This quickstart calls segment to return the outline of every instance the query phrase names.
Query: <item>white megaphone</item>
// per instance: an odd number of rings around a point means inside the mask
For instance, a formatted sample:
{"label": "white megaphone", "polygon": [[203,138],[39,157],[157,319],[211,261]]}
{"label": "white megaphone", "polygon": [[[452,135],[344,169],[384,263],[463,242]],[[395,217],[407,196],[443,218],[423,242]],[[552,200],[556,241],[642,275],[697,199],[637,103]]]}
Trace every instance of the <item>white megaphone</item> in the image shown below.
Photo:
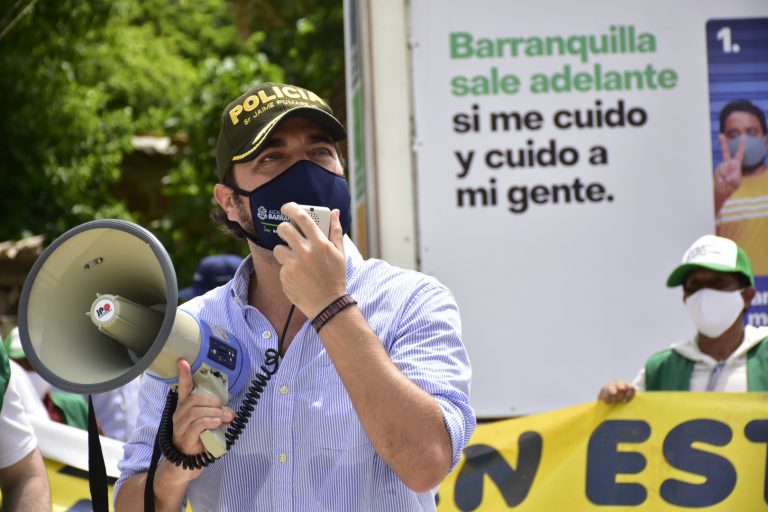
{"label": "white megaphone", "polygon": [[[143,227],[126,221],[110,219],[92,221],[78,226],[60,236],[39,257],[26,279],[19,304],[19,333],[26,356],[35,370],[46,380],[63,390],[86,394],[112,390],[132,380],[146,370],[150,376],[173,384],[178,379],[177,359],[183,358],[190,362],[196,391],[219,397],[223,404],[242,389],[250,372],[240,342],[227,332],[177,308],[178,292],[175,272],[169,256],[159,241]],[[215,457],[220,457],[227,450],[224,426],[201,434],[203,445]]]}

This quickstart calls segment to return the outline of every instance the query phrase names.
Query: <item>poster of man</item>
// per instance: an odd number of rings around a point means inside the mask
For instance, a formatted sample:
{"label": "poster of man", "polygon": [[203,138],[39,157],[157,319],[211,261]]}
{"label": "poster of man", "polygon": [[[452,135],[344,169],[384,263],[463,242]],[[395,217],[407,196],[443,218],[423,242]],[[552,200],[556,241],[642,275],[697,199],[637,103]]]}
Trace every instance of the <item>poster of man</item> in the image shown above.
{"label": "poster of man", "polygon": [[742,18],[710,20],[707,25],[708,61],[711,125],[714,171],[714,198],[717,234],[732,239],[745,249],[752,259],[756,281],[757,295],[745,319],[752,325],[768,325],[768,166],[765,161],[768,148],[768,131],[766,127],[766,112],[768,108],[768,91],[765,86],[768,75],[768,18]]}

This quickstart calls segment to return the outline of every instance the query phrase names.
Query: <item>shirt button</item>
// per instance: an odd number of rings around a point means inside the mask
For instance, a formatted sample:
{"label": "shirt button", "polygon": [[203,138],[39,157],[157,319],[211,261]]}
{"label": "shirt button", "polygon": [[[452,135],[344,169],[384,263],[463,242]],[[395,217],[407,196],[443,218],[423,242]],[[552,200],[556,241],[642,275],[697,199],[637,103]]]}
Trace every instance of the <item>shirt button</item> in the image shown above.
{"label": "shirt button", "polygon": [[279,390],[280,394],[285,395],[289,394],[289,390],[288,386],[284,385],[279,388]]}
{"label": "shirt button", "polygon": [[284,463],[287,462],[288,458],[288,456],[284,453],[280,453],[278,456],[278,460],[280,463]]}
{"label": "shirt button", "polygon": [[265,339],[269,339],[273,336],[272,335],[271,331],[264,331],[262,335],[263,338]]}

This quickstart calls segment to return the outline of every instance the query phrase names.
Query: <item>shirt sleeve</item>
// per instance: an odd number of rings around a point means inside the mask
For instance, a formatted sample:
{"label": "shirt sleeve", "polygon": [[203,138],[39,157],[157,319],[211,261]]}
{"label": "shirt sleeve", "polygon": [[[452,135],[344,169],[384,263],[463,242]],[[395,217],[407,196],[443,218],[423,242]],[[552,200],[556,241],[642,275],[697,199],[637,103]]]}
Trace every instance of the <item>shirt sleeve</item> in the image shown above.
{"label": "shirt sleeve", "polygon": [[645,381],[645,368],[642,368],[632,383],[636,390],[642,392],[646,390]]}
{"label": "shirt sleeve", "polygon": [[456,467],[476,425],[476,418],[469,401],[471,370],[469,358],[461,338],[461,325],[458,307],[452,294],[448,289],[436,282],[429,282],[417,291],[403,310],[398,323],[395,339],[390,347],[390,356],[399,369],[416,384],[434,397],[442,410],[444,422],[450,436],[453,453],[451,471]]}
{"label": "shirt sleeve", "polygon": [[12,373],[5,394],[0,415],[0,463],[0,467],[5,468],[15,464],[37,447],[37,438],[24,410]]}
{"label": "shirt sleeve", "polygon": [[168,392],[169,386],[164,382],[145,374],[142,378],[139,393],[139,416],[129,441],[124,444],[122,457],[118,464],[120,475],[114,487],[114,497],[116,497],[122,484],[133,475],[148,471],[150,463],[156,435]]}

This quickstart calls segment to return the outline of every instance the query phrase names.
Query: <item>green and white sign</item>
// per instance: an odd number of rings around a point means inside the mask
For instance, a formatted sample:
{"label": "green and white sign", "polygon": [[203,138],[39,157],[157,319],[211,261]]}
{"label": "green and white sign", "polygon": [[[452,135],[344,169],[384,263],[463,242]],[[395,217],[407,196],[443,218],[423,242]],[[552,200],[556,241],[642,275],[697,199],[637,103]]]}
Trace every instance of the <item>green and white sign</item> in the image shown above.
{"label": "green and white sign", "polygon": [[523,4],[499,0],[413,0],[411,4],[413,96],[415,121],[418,251],[421,270],[438,277],[453,290],[461,308],[465,341],[473,363],[472,401],[479,416],[508,416],[558,408],[594,399],[600,387],[614,378],[633,379],[649,355],[695,333],[678,291],[665,288],[665,279],[690,244],[702,234],[715,232],[706,29],[708,19],[767,16],[768,3],[763,0],[716,1],[712,0],[626,2],[543,0]]}

